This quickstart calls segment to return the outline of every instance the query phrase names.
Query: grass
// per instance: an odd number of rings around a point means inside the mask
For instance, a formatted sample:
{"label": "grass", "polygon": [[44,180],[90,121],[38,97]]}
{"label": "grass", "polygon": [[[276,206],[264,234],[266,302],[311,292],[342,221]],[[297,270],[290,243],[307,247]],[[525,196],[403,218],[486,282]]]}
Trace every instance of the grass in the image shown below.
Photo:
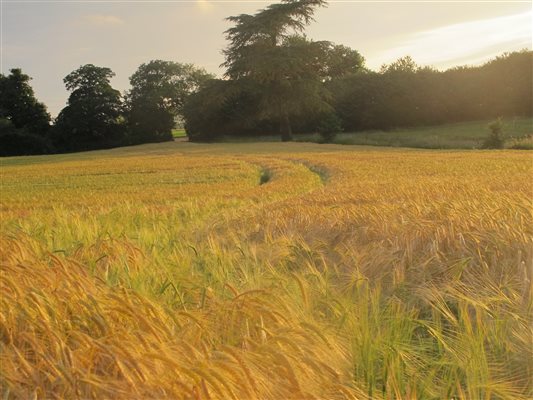
{"label": "grass", "polygon": [[524,137],[522,138],[509,140],[508,145],[508,147],[512,149],[523,150],[533,150],[533,136],[528,136],[530,137]]}
{"label": "grass", "polygon": [[[438,126],[394,130],[389,132],[378,131],[374,132],[362,132],[342,134],[338,135],[335,142],[341,144],[375,145],[382,146],[405,147],[440,149],[473,149],[481,147],[485,138],[489,135],[488,125],[491,121],[485,120],[462,123],[450,124]],[[533,118],[518,118],[503,119],[503,129],[504,135],[510,142],[533,136]]]}
{"label": "grass", "polygon": [[69,155],[4,158],[1,165],[2,183],[0,241],[0,388],[3,398],[64,398],[341,399],[528,399],[533,395],[531,338],[532,192],[530,155],[520,151],[427,151],[294,143],[195,144],[172,142]]}
{"label": "grass", "polygon": [[187,136],[186,133],[185,129],[174,129],[173,128],[172,133],[173,138],[183,138]]}
{"label": "grass", "polygon": [[[421,148],[434,149],[479,149],[490,132],[488,126],[491,120],[485,120],[425,127],[398,129],[387,131],[365,131],[349,133],[339,133],[334,140],[334,144]],[[503,119],[503,131],[506,138],[508,148],[532,149],[531,140],[533,136],[533,119],[521,117]],[[279,135],[264,135],[257,138],[226,137],[221,141],[230,142],[252,142],[256,141],[269,142],[280,141]],[[321,143],[322,138],[317,134],[301,134],[295,135],[296,141]]]}

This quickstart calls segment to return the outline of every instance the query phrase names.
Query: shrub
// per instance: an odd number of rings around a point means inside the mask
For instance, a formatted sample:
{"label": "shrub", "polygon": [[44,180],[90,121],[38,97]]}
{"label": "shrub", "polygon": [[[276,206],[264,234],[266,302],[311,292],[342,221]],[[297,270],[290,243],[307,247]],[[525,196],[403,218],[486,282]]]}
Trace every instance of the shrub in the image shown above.
{"label": "shrub", "polygon": [[324,143],[330,143],[334,140],[337,133],[342,131],[341,122],[340,118],[334,113],[327,113],[320,121],[318,127],[318,131],[322,138]]}
{"label": "shrub", "polygon": [[53,153],[52,147],[49,141],[45,137],[29,134],[22,130],[14,130],[3,133],[0,133],[0,156],[11,156],[32,155]]}
{"label": "shrub", "polygon": [[504,148],[505,143],[505,139],[503,136],[503,130],[501,118],[498,119],[489,124],[488,126],[491,131],[490,135],[486,138],[484,142],[482,147],[486,149],[500,149]]}
{"label": "shrub", "polygon": [[528,136],[519,139],[515,139],[509,147],[510,149],[525,150],[533,150],[533,136]]}

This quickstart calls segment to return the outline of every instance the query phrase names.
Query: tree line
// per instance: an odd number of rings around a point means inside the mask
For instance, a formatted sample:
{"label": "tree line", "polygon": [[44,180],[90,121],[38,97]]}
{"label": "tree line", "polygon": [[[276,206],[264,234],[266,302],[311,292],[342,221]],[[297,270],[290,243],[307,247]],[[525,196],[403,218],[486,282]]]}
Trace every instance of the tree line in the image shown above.
{"label": "tree line", "polygon": [[327,41],[314,41],[304,36],[305,27],[312,22],[315,9],[326,5],[325,0],[284,0],[254,13],[229,17],[232,27],[225,32],[229,44],[224,51],[226,72],[222,80],[193,65],[157,60],[142,64],[130,78],[131,89],[123,95],[111,86],[110,79],[115,75],[110,69],[89,64],[82,66],[65,77],[64,82],[70,93],[67,105],[52,124],[45,106],[36,100],[27,75],[14,68],[8,76],[0,75],[0,155],[34,154],[78,151],[170,140],[177,120],[184,121],[187,134],[192,141],[211,141],[226,135],[257,135],[278,133],[284,141],[292,140],[294,133],[321,132],[325,138],[338,131],[355,131],[373,129],[388,129],[509,116],[533,116],[532,91],[533,51],[523,51],[505,54],[479,67],[458,67],[443,71],[419,66],[408,56],[374,71],[366,69],[363,56],[354,49]]}
{"label": "tree line", "polygon": [[304,34],[305,27],[311,22],[314,10],[327,4],[322,0],[288,0],[267,7],[252,15],[244,14],[227,18],[235,25],[225,32],[229,45],[224,52],[226,72],[225,79],[211,80],[199,91],[191,95],[184,109],[187,133],[192,140],[204,141],[215,140],[222,135],[254,135],[269,134],[279,131],[282,140],[291,140],[293,132],[320,132],[327,139],[332,132],[343,131],[353,132],[370,129],[388,129],[508,116],[529,116],[533,115],[532,90],[533,51],[523,51],[505,54],[479,67],[458,67],[442,72],[432,68],[418,66],[408,55],[374,72],[365,67],[363,57],[355,50],[326,41],[310,41]]}
{"label": "tree line", "polygon": [[515,116],[533,116],[532,94],[533,90],[533,51],[522,51],[502,55],[480,66],[472,67],[457,67],[441,72],[432,68],[417,66],[409,56],[383,67],[379,72],[365,70],[358,74],[347,76],[329,83],[328,88],[333,95],[332,104],[342,121],[343,128],[347,131],[374,129],[386,130],[399,127],[411,127],[421,125],[433,125],[465,121]]}
{"label": "tree line", "polygon": [[29,82],[31,78],[19,69],[12,69],[9,75],[0,75],[0,155],[24,155],[58,153],[91,150],[146,143],[172,140],[172,130],[181,114],[186,97],[214,76],[190,64],[158,60],[153,60],[140,66],[130,78],[131,89],[123,95],[111,86],[110,79],[115,75],[111,69],[90,64],[84,65],[64,77],[64,84],[70,93],[66,107],[62,109],[53,124],[44,104],[37,101]]}

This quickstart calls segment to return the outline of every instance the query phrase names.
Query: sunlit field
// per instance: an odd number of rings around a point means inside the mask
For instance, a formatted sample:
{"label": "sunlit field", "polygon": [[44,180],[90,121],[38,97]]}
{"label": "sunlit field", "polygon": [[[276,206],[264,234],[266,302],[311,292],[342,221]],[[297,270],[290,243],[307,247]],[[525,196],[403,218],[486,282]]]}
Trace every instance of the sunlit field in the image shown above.
{"label": "sunlit field", "polygon": [[217,144],[170,143],[69,155],[8,158],[1,161],[0,389],[4,399],[52,398],[295,399],[526,399],[532,398],[531,293],[532,263],[532,157],[527,151],[433,151],[293,143]]}

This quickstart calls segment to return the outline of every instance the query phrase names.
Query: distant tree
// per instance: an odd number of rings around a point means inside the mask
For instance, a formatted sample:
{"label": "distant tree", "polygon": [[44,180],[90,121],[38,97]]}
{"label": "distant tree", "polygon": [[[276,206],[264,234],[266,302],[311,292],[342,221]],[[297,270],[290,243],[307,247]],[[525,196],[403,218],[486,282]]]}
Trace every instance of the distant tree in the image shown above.
{"label": "distant tree", "polygon": [[527,115],[533,115],[533,51],[523,50],[511,53],[505,53],[485,64],[479,71],[478,83],[481,87],[479,103],[483,114],[493,117],[500,116]]}
{"label": "distant tree", "polygon": [[196,67],[191,64],[184,64],[168,61],[154,60],[142,65],[130,78],[132,89],[127,95],[128,119],[128,125],[134,142],[158,142],[172,139],[171,131],[175,124],[175,119],[182,116],[184,104],[188,96],[196,91],[207,81],[214,77],[204,70]]}
{"label": "distant tree", "polygon": [[263,95],[259,112],[262,117],[277,119],[283,141],[292,140],[291,116],[300,112],[304,109],[321,109],[325,107],[323,87],[320,83],[320,70],[316,68],[318,60],[316,56],[324,47],[300,37],[295,37],[294,33],[302,32],[312,19],[315,9],[326,4],[326,0],[285,0],[281,3],[273,4],[253,15],[243,14],[227,18],[236,25],[225,32],[230,44],[224,52],[225,60],[224,65],[227,69],[226,76],[233,80],[250,80],[261,86]]}
{"label": "distant tree", "polygon": [[382,65],[380,72],[383,73],[405,72],[410,73],[414,73],[420,68],[414,61],[411,56],[405,56],[387,65],[387,64]]}
{"label": "distant tree", "polygon": [[358,73],[332,79],[326,83],[332,97],[332,104],[336,112],[341,119],[345,131],[355,131],[369,129],[388,129],[424,125],[432,125],[472,120],[489,119],[498,117],[533,116],[533,73],[533,52],[525,50],[502,55],[481,66],[467,67],[457,67],[441,72],[433,68],[419,66],[409,57],[404,57],[388,65],[384,65],[378,73],[361,69]]}
{"label": "distant tree", "polygon": [[0,118],[4,118],[10,121],[16,129],[25,129],[27,133],[43,136],[47,135],[50,125],[50,116],[47,112],[44,104],[37,101],[32,88],[28,82],[32,79],[27,75],[22,73],[21,69],[11,69],[8,77],[0,73]]}
{"label": "distant tree", "polygon": [[121,93],[111,87],[110,80],[114,75],[111,69],[88,64],[82,66],[65,77],[64,82],[67,88],[71,93],[69,97],[67,106],[58,115],[53,135],[54,142],[59,149],[66,151],[73,151],[112,147],[122,145],[126,143],[122,111]]}

